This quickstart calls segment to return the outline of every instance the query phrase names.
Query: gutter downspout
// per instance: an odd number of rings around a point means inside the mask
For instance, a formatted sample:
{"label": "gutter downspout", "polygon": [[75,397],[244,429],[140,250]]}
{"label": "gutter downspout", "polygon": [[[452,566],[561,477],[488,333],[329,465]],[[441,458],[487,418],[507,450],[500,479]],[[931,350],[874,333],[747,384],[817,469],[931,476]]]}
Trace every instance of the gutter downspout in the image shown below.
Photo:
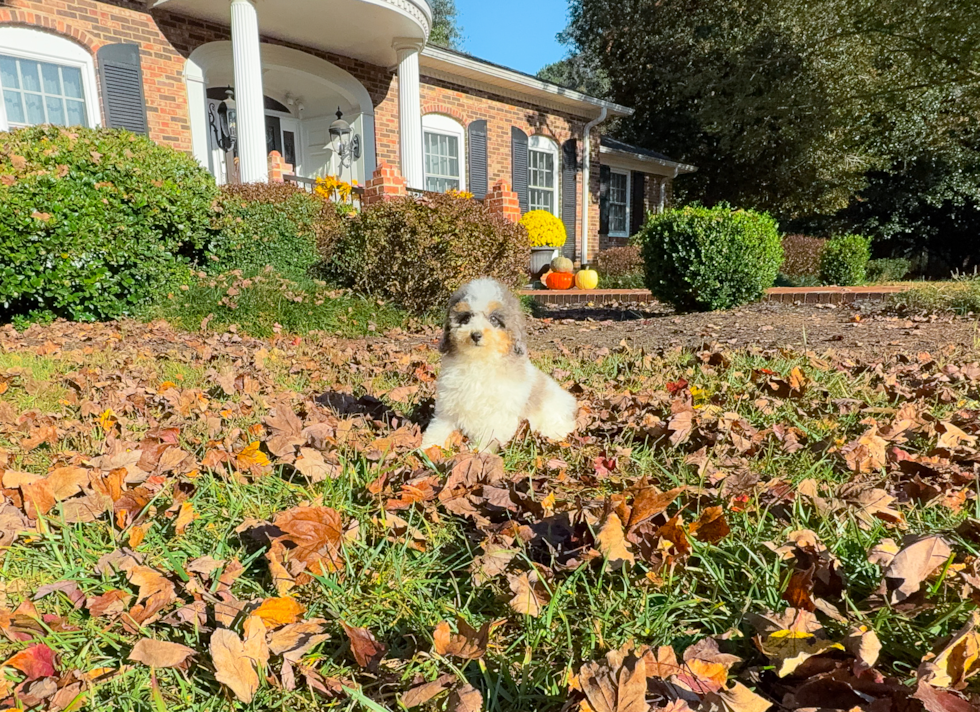
{"label": "gutter downspout", "polygon": [[597,118],[587,123],[584,128],[583,173],[581,227],[582,240],[581,261],[583,266],[588,263],[589,211],[590,183],[590,167],[591,153],[590,132],[597,125],[605,120],[607,116],[607,108],[603,106]]}

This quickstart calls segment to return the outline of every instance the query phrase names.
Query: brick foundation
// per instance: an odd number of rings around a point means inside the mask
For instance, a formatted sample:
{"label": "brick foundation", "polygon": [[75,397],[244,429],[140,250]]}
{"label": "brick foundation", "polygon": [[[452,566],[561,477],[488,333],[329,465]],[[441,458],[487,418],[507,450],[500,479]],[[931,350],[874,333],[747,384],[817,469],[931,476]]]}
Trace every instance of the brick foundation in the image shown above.
{"label": "brick foundation", "polygon": [[495,183],[485,199],[485,205],[493,212],[500,215],[511,222],[519,222],[522,216],[517,193],[512,191],[508,180],[500,179]]}
{"label": "brick foundation", "polygon": [[381,202],[403,198],[407,197],[406,182],[397,167],[384,163],[378,166],[373,175],[372,179],[367,182],[364,187],[364,192],[361,198],[361,205],[365,207]]}

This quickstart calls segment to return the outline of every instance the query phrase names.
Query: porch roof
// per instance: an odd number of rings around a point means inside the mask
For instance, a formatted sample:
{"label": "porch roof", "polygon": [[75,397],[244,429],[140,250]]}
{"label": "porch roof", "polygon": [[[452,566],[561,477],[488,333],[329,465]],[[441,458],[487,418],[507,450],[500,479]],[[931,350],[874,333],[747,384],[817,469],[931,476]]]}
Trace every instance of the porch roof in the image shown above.
{"label": "porch roof", "polygon": [[420,67],[422,74],[447,81],[479,88],[488,88],[503,95],[525,100],[587,118],[594,118],[602,108],[606,108],[609,118],[630,116],[634,113],[634,109],[587,95],[540,79],[534,76],[477,58],[461,52],[427,45],[421,53]]}
{"label": "porch roof", "polygon": [[[697,172],[697,167],[673,160],[661,153],[648,149],[623,142],[603,135],[600,140],[600,154],[619,160],[615,162],[622,162],[625,166],[656,174],[667,175],[677,175]],[[603,163],[610,164],[607,159]]]}
{"label": "porch roof", "polygon": [[[380,66],[390,66],[396,63],[397,56],[393,45],[394,41],[425,43],[431,27],[432,12],[427,0],[275,0],[256,3],[261,35],[362,60]],[[213,22],[227,26],[230,22],[229,0],[148,0],[153,8]]]}

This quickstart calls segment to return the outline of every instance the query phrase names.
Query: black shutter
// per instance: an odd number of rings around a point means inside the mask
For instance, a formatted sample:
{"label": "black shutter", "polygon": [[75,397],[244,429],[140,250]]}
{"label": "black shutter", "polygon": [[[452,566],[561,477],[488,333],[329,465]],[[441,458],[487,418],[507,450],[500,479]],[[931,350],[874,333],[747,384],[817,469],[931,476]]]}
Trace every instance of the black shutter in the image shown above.
{"label": "black shutter", "polygon": [[630,203],[631,215],[629,230],[630,235],[636,234],[643,227],[646,215],[645,202],[645,173],[638,171],[632,171],[631,176],[631,199]]}
{"label": "black shutter", "polygon": [[470,123],[468,127],[468,156],[469,190],[477,200],[483,200],[488,192],[487,120],[478,120]]}
{"label": "black shutter", "polygon": [[106,126],[110,128],[120,128],[127,129],[135,133],[147,134],[148,132],[139,44],[113,44],[102,47],[97,53]]}
{"label": "black shutter", "polygon": [[609,166],[600,166],[599,206],[600,208],[599,231],[600,235],[608,235],[609,231],[609,221],[608,198],[611,172]]}
{"label": "black shutter", "polygon": [[512,189],[517,193],[520,207],[522,214],[528,211],[529,202],[528,197],[528,137],[523,131],[515,127],[511,127],[512,149]]}
{"label": "black shutter", "polygon": [[577,139],[568,139],[562,146],[561,207],[561,215],[567,234],[567,238],[562,251],[565,257],[575,260],[575,240],[577,217],[577,187],[576,182],[578,166],[577,161]]}

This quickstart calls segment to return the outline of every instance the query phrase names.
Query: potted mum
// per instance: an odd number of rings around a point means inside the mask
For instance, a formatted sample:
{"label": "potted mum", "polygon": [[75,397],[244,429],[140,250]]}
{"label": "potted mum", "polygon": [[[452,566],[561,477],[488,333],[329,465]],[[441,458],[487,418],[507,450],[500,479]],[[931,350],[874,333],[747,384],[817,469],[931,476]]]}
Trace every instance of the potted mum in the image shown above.
{"label": "potted mum", "polygon": [[551,261],[558,255],[558,249],[564,245],[567,237],[565,228],[561,220],[548,211],[540,210],[532,210],[523,215],[520,222],[528,232],[531,250],[530,268],[532,279],[540,277],[549,268]]}

